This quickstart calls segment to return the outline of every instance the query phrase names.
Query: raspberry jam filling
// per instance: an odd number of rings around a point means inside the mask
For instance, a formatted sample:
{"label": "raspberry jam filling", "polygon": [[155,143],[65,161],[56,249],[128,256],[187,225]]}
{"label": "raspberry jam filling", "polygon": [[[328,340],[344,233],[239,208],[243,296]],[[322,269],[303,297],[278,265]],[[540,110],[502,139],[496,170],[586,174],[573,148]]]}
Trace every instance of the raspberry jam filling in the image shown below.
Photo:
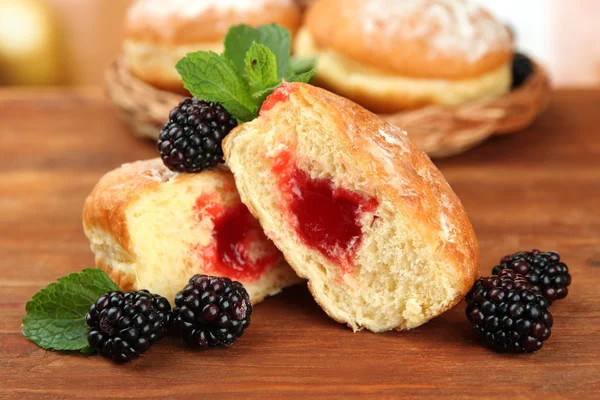
{"label": "raspberry jam filling", "polygon": [[199,221],[208,216],[214,224],[212,235],[213,239],[209,245],[196,248],[201,258],[205,268],[216,275],[229,277],[237,280],[252,281],[257,280],[267,269],[275,264],[280,256],[279,250],[267,239],[258,222],[251,214],[245,205],[241,203],[233,207],[225,208],[212,200],[212,196],[201,195],[197,200],[195,208],[196,214]]}
{"label": "raspberry jam filling", "polygon": [[354,257],[361,243],[363,235],[361,224],[361,219],[364,213],[374,212],[378,205],[378,201],[374,198],[369,198],[342,188],[334,188],[331,179],[313,179],[304,171],[298,168],[292,160],[289,152],[282,152],[276,158],[272,168],[273,172],[279,176],[279,184],[284,193],[287,208],[295,217],[294,224],[296,231],[306,245],[316,249],[330,259],[340,264],[344,272],[348,272],[348,265]]}
{"label": "raspberry jam filling", "polygon": [[285,81],[282,85],[275,89],[275,91],[265,99],[260,110],[260,115],[270,110],[277,104],[288,100],[290,95],[297,90],[297,87],[286,82]]}

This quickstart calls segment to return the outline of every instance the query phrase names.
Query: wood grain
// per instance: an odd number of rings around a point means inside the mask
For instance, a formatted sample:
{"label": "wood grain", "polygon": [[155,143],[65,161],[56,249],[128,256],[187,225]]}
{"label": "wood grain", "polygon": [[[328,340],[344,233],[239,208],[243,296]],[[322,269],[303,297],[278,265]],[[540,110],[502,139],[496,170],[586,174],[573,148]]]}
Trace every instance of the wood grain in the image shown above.
{"label": "wood grain", "polygon": [[569,297],[551,308],[556,320],[551,339],[538,354],[514,356],[496,354],[476,344],[465,317],[463,304],[419,329],[404,333],[371,334],[367,332],[355,333],[329,319],[312,300],[305,286],[296,287],[257,306],[250,328],[240,342],[228,350],[190,351],[174,338],[165,339],[142,358],[126,366],[114,365],[101,358],[44,351],[20,335],[24,306],[35,292],[62,275],[93,265],[93,258],[81,228],[80,214],[85,197],[102,174],[121,163],[155,156],[153,144],[129,136],[110,104],[99,93],[56,91],[0,91],[0,399],[49,398],[251,398],[314,397],[525,398],[600,398],[600,311],[597,286],[600,282],[600,91],[558,91],[550,108],[533,127],[519,135],[494,139],[467,153],[438,163],[467,208],[481,243],[482,270],[487,272],[504,253],[535,247],[558,250],[571,269],[574,278]]}

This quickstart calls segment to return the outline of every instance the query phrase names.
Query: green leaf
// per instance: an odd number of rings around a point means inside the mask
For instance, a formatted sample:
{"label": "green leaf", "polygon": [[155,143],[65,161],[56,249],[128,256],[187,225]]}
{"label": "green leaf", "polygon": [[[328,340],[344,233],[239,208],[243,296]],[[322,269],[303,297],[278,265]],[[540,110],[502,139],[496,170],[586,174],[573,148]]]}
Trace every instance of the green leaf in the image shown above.
{"label": "green leaf", "polygon": [[316,59],[312,57],[302,58],[296,57],[292,57],[291,62],[291,66],[292,74],[296,75],[301,74],[307,72],[311,70],[315,67]]}
{"label": "green leaf", "polygon": [[[282,84],[282,82],[278,82],[278,83],[274,85],[253,93],[252,96],[255,101],[262,105],[262,104],[269,95],[273,93],[274,90]],[[298,82],[309,83],[315,76],[316,72],[315,70],[311,70],[304,73],[297,75],[292,76],[289,80],[289,82]]]}
{"label": "green leaf", "polygon": [[245,57],[254,42],[264,45],[274,53],[277,61],[277,71],[279,79],[287,79],[291,74],[291,65],[290,61],[291,53],[291,33],[285,28],[275,24],[265,25],[255,28],[243,24],[232,27],[225,38],[224,45],[225,49],[224,56],[231,60],[237,69],[238,73],[243,74],[245,70]]}
{"label": "green leaf", "polygon": [[44,349],[61,350],[79,350],[85,353],[91,352],[87,340],[88,328],[85,321],[85,317],[90,307],[100,296],[109,291],[118,290],[118,288],[103,271],[96,269],[85,269],[81,272],[68,275],[49,285],[36,294],[26,305],[26,315],[23,319],[22,334]]}
{"label": "green leaf", "polygon": [[241,24],[243,25],[237,25],[230,28],[224,40],[224,51],[223,55],[232,61],[236,68],[239,74],[244,74],[245,70],[245,58],[246,54],[254,42],[259,43],[259,35],[258,30],[247,25]]}
{"label": "green leaf", "polygon": [[256,116],[259,106],[252,98],[249,84],[238,71],[233,61],[223,55],[219,55],[213,52],[200,52],[189,54],[177,63],[176,68],[183,79],[184,87],[194,96],[201,99],[220,103],[239,121],[243,122],[250,121]]}
{"label": "green leaf", "polygon": [[295,75],[288,80],[291,82],[295,82],[310,83],[311,81],[314,77],[317,71],[313,69],[306,72],[302,73],[298,75]]}
{"label": "green leaf", "polygon": [[252,94],[253,99],[261,105],[268,96],[273,93],[273,92],[277,87],[281,85],[281,83],[279,83],[273,86],[272,86],[260,91],[258,91]]}
{"label": "green leaf", "polygon": [[194,96],[201,99],[220,103],[240,122],[246,122],[255,118],[265,98],[284,80],[292,82],[309,82],[314,75],[314,59],[295,59],[293,67],[291,59],[291,35],[287,29],[275,24],[253,28],[247,25],[239,25],[231,27],[224,41],[225,49],[222,55],[211,52],[198,52],[189,54],[177,63],[176,67],[181,76],[185,87]]}
{"label": "green leaf", "polygon": [[237,25],[230,28],[225,37],[225,50],[223,53],[224,56],[231,60],[240,74],[244,74],[246,67],[246,61],[245,63],[246,54],[254,42],[258,43],[259,38],[258,31],[250,26],[246,25]]}
{"label": "green leaf", "polygon": [[277,63],[275,55],[265,46],[254,42],[246,54],[245,61],[245,75],[253,93],[264,90],[265,88],[277,85],[282,80],[278,79],[277,70]]}
{"label": "green leaf", "polygon": [[257,28],[259,33],[259,39],[258,43],[262,44],[269,48],[274,54],[277,60],[277,64],[278,78],[283,79],[287,79],[291,74],[291,33],[285,28],[276,24],[271,24],[269,25],[264,25]]}

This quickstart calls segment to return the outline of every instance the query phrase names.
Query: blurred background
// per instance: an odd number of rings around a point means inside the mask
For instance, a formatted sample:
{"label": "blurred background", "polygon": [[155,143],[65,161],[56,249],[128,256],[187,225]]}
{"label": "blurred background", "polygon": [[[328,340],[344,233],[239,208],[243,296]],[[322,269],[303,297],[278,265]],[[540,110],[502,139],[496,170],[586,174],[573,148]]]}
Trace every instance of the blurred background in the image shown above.
{"label": "blurred background", "polygon": [[[107,63],[119,53],[123,34],[123,23],[126,10],[132,0],[0,0],[0,86],[29,85],[101,85],[103,81],[103,70]],[[518,47],[548,66],[555,86],[600,86],[600,4],[599,0],[478,0],[512,26],[517,35]]]}

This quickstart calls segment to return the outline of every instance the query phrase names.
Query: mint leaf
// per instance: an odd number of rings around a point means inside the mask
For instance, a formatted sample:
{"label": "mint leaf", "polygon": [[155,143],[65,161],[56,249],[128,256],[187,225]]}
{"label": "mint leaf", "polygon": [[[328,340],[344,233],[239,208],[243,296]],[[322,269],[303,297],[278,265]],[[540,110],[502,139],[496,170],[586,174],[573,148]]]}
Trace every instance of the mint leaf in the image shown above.
{"label": "mint leaf", "polygon": [[310,57],[306,58],[292,57],[291,62],[291,66],[292,74],[296,75],[304,73],[309,71],[314,68],[316,62],[316,58]]}
{"label": "mint leaf", "polygon": [[238,25],[231,28],[225,38],[223,54],[219,55],[213,52],[198,52],[189,54],[177,63],[176,67],[183,80],[184,86],[194,97],[219,103],[240,122],[246,122],[255,118],[263,102],[283,80],[294,82],[309,82],[314,76],[314,59],[299,59],[291,60],[291,35],[287,29],[275,24],[253,28],[247,25]]}
{"label": "mint leaf", "polygon": [[277,83],[276,85],[270,87],[252,94],[253,99],[259,104],[263,105],[262,104],[269,95],[273,93],[273,92],[277,87],[281,85],[281,83]]}
{"label": "mint leaf", "polygon": [[289,80],[291,82],[295,82],[310,83],[310,82],[314,77],[317,71],[313,69],[306,72],[302,73],[301,74],[292,76]]}
{"label": "mint leaf", "polygon": [[81,272],[68,275],[49,285],[33,296],[26,306],[26,315],[23,319],[22,334],[44,349],[61,350],[79,350],[85,353],[91,352],[87,340],[88,328],[85,321],[85,317],[91,305],[102,295],[108,291],[118,290],[118,288],[102,270],[96,269],[85,269]]}
{"label": "mint leaf", "polygon": [[250,49],[253,43],[261,44],[265,46],[274,53],[277,61],[277,73],[279,79],[287,79],[291,74],[291,65],[290,61],[291,49],[291,36],[289,31],[284,27],[274,24],[261,26],[256,29],[244,24],[232,27],[225,38],[224,45],[225,49],[224,56],[231,60],[240,74],[243,74],[245,70],[245,58],[246,54]]}
{"label": "mint leaf", "polygon": [[238,121],[244,122],[252,120],[256,115],[259,107],[251,96],[249,84],[238,71],[233,61],[223,55],[218,55],[213,52],[201,52],[190,53],[176,64],[176,69],[183,78],[184,86],[193,96],[205,100],[221,103],[229,113],[233,115]]}
{"label": "mint leaf", "polygon": [[258,43],[262,44],[269,48],[274,54],[277,60],[277,65],[278,77],[281,79],[287,79],[291,74],[291,64],[290,60],[291,56],[291,33],[285,28],[276,24],[271,24],[269,25],[264,25],[257,28],[259,35],[259,39]]}
{"label": "mint leaf", "polygon": [[276,85],[282,80],[278,79],[277,70],[277,64],[275,55],[265,46],[254,42],[246,54],[245,59],[245,75],[253,93],[259,91],[261,91],[268,87]]}
{"label": "mint leaf", "polygon": [[230,28],[224,40],[224,51],[223,55],[232,61],[236,68],[239,74],[244,74],[245,70],[245,58],[246,54],[254,42],[259,43],[259,35],[258,30],[243,24],[241,25],[237,25]]}
{"label": "mint leaf", "polygon": [[[252,97],[257,103],[262,105],[262,104],[269,95],[272,94],[275,89],[281,85],[281,82],[278,83],[265,89],[252,93]],[[304,73],[297,75],[292,76],[289,80],[289,82],[298,82],[309,83],[314,77],[317,71],[311,70]]]}

